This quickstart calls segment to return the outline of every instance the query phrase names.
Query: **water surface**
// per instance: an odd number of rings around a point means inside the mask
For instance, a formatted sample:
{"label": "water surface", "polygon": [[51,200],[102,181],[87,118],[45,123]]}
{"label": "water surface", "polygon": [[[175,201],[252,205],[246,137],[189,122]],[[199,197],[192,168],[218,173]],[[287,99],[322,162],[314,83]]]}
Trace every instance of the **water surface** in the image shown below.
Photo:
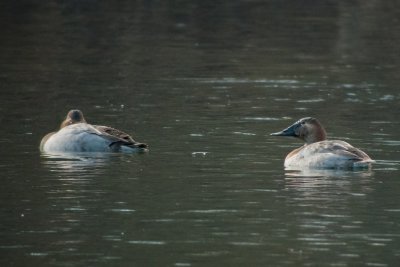
{"label": "water surface", "polygon": [[[398,3],[394,1],[359,3],[336,1],[290,3],[286,1],[233,1],[222,3],[211,1],[193,1],[182,3],[151,1],[140,2],[124,1],[109,3],[92,1],[53,1],[42,3],[7,1],[1,4],[2,37],[0,41],[0,134],[0,168],[3,185],[0,190],[0,261],[2,266],[358,266],[396,266],[400,260],[399,135],[398,109],[400,96]],[[282,166],[285,155],[302,143],[294,139],[268,136],[304,116],[315,116],[324,124],[330,138],[342,139],[366,151],[377,162],[370,171],[285,171]],[[80,108],[89,122],[112,126],[133,134],[136,140],[150,144],[150,153],[130,155],[109,154],[49,155],[39,153],[38,146],[43,135],[56,129],[70,108]]]}

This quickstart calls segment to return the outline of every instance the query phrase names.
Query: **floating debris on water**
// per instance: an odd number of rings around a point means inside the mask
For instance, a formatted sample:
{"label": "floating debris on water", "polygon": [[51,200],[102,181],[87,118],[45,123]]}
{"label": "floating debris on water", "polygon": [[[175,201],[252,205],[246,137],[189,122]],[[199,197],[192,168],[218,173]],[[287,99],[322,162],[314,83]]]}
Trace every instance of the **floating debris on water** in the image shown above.
{"label": "floating debris on water", "polygon": [[200,151],[198,152],[192,152],[191,156],[192,155],[194,157],[200,156],[204,157],[208,154],[210,153],[208,152],[204,152]]}

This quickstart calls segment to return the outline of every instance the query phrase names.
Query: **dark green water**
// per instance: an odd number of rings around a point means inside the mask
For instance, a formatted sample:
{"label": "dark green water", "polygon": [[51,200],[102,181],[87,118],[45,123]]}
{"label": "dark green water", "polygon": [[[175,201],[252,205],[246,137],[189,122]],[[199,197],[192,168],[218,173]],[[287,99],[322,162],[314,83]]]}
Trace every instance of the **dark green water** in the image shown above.
{"label": "dark green water", "polygon": [[[5,1],[0,4],[1,37],[0,42],[0,169],[2,184],[0,191],[0,266],[396,266],[400,261],[400,148],[399,101],[400,41],[399,4],[395,1],[351,2],[347,1],[171,1],[59,1]],[[268,136],[304,116],[315,116],[324,124],[330,138],[343,139],[364,150],[377,161],[371,171],[349,172],[288,172],[283,169],[283,159],[288,152],[302,144],[297,140]],[[43,135],[56,129],[70,108],[81,108],[89,122],[116,127],[133,134],[136,140],[149,143],[150,153],[135,155],[80,155],[70,158],[41,155],[37,148]]]}

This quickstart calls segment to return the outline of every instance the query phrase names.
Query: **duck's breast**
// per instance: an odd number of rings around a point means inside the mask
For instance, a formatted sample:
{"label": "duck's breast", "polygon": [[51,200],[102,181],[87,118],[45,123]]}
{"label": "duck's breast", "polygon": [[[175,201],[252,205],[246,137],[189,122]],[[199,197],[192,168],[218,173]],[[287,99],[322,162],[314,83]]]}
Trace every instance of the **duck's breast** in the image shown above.
{"label": "duck's breast", "polygon": [[46,152],[106,152],[110,151],[109,144],[111,142],[103,138],[94,131],[91,126],[84,123],[79,123],[68,126],[61,129],[56,133],[49,137],[43,146],[43,151]]}

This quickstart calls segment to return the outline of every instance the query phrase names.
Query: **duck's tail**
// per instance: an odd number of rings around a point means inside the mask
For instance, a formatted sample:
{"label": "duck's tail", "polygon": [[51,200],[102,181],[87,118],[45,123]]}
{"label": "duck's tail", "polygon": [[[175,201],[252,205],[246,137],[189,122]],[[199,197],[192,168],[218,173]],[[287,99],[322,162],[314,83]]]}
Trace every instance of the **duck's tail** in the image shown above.
{"label": "duck's tail", "polygon": [[364,159],[366,160],[358,161],[354,162],[353,164],[353,168],[359,169],[370,168],[373,163],[375,163],[375,161],[371,159]]}
{"label": "duck's tail", "polygon": [[118,141],[111,144],[110,143],[110,148],[114,151],[119,151],[125,153],[145,152],[149,151],[148,150],[148,145],[144,143],[134,142],[136,143],[129,143],[121,141]]}

